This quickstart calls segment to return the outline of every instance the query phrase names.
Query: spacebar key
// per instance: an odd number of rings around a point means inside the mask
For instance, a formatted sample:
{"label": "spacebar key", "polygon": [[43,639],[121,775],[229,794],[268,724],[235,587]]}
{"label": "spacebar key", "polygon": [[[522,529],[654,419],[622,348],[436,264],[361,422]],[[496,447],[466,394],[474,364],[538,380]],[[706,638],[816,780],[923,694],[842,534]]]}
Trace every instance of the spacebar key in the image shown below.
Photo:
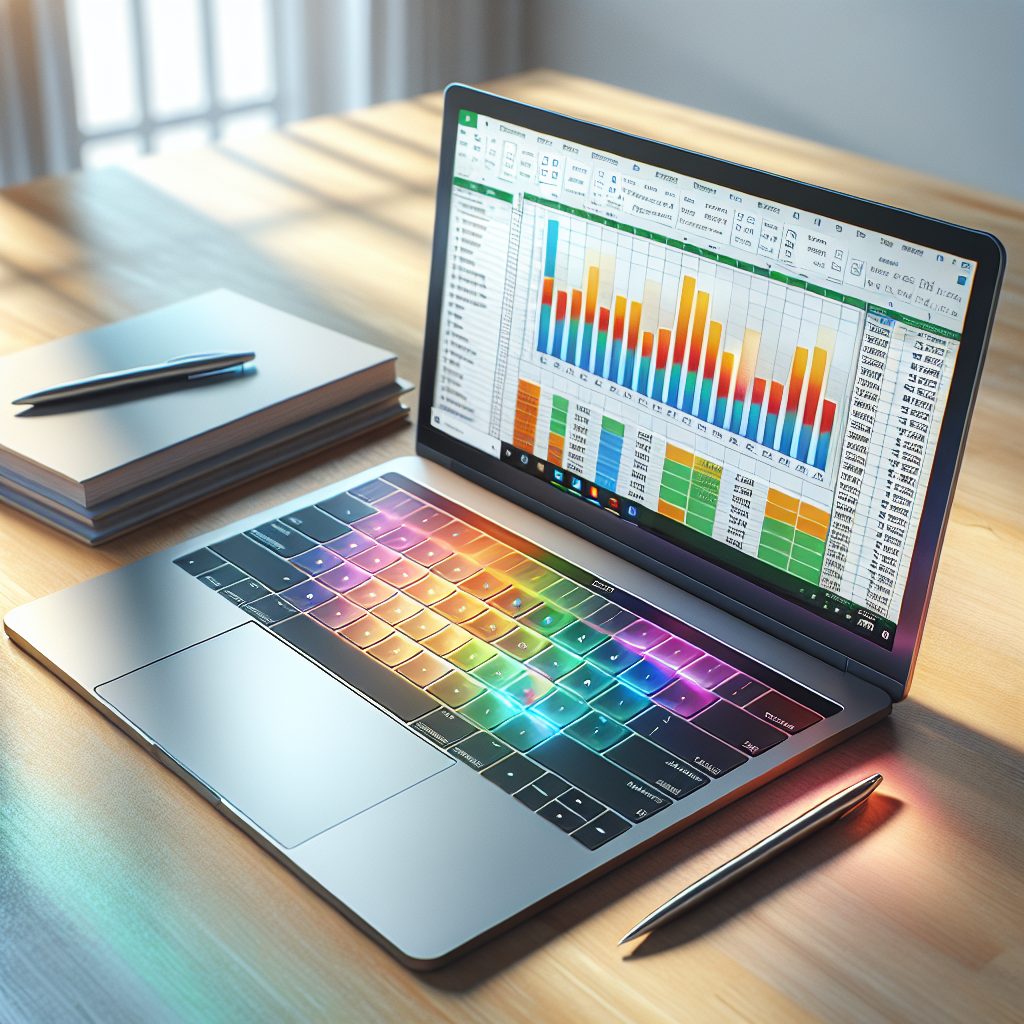
{"label": "spacebar key", "polygon": [[529,756],[579,789],[607,805],[631,822],[639,822],[669,806],[672,800],[656,793],[650,785],[634,777],[580,744],[562,735],[558,735],[532,749]]}
{"label": "spacebar key", "polygon": [[297,616],[274,627],[273,631],[353,687],[407,722],[438,708],[440,704],[423,690],[377,662],[333,632],[305,616]]}

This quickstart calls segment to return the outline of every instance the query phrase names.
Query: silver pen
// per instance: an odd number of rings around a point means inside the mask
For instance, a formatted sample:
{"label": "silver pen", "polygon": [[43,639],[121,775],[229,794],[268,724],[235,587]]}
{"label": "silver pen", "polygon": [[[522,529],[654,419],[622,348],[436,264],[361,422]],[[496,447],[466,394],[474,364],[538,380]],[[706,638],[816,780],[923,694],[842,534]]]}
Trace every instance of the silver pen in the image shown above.
{"label": "silver pen", "polygon": [[67,382],[22,396],[11,401],[15,405],[43,405],[70,399],[102,394],[153,383],[217,374],[255,359],[255,352],[215,352],[177,356],[160,363],[106,373]]}
{"label": "silver pen", "polygon": [[881,782],[883,777],[879,774],[875,774],[833,795],[689,886],[650,914],[632,929],[619,941],[618,946],[646,934],[674,919],[736,881],[801,840],[839,818],[861,804]]}

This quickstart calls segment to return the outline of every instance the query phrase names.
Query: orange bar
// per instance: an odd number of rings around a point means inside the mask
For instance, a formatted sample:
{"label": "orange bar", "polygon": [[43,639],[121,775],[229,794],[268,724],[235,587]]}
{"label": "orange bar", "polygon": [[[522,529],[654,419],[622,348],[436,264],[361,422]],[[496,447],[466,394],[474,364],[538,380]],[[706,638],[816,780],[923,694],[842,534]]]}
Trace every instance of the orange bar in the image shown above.
{"label": "orange bar", "polygon": [[666,458],[676,463],[692,468],[694,457],[692,453],[676,446],[668,442],[666,449]]}
{"label": "orange bar", "polygon": [[658,512],[668,517],[681,523],[685,523],[685,510],[663,500],[659,498]]}
{"label": "orange bar", "polygon": [[514,421],[513,444],[518,448],[532,453],[534,447],[541,389],[539,384],[520,379],[518,389]]}
{"label": "orange bar", "polygon": [[548,461],[561,467],[564,451],[564,438],[554,433],[549,433],[548,455],[547,455]]}
{"label": "orange bar", "polygon": [[586,298],[585,319],[585,323],[593,323],[598,295],[599,275],[599,267],[595,265],[590,267],[588,278],[588,282]]}

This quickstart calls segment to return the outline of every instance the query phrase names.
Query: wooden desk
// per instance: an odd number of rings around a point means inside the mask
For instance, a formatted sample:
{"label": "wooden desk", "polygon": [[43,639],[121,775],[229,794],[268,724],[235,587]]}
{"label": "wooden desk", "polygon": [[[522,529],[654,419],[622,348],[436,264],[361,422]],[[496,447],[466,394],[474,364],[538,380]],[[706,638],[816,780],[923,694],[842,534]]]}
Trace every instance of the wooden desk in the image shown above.
{"label": "wooden desk", "polygon": [[[1024,205],[616,88],[538,71],[493,84],[498,92],[778,172],[994,231],[1010,250],[1009,272],[944,552],[912,696],[889,720],[694,827],[439,973],[419,977],[403,969],[78,697],[6,640],[0,642],[0,1020],[21,1021],[686,1021],[997,1021],[1018,1019],[1022,1002],[1021,824],[1022,712],[1020,581],[1024,576],[1020,439],[1024,434]],[[442,98],[432,95],[340,117],[321,117],[248,142],[34,183],[0,193],[0,313],[4,353],[149,309],[221,285],[398,350],[402,375],[418,378]],[[414,448],[408,427],[274,474],[98,550],[91,550],[0,507],[0,601],[3,611]],[[614,943],[625,930],[670,894],[831,791],[877,768],[886,780],[865,815],[822,834],[627,954]]]}

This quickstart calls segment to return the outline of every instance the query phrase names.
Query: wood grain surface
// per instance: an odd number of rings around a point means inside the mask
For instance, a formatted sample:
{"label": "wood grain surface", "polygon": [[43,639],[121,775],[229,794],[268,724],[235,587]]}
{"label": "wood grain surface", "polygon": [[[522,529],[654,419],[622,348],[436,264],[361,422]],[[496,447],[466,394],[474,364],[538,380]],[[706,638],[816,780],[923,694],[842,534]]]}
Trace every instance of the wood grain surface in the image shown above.
{"label": "wood grain surface", "polygon": [[[5,639],[0,640],[0,1022],[343,1021],[560,1022],[571,1021],[944,1022],[1021,1020],[1024,728],[1021,641],[1024,526],[1020,452],[1024,443],[1024,204],[591,81],[541,71],[491,83],[497,92],[715,155],[992,231],[1010,252],[1008,273],[911,695],[888,720],[690,829],[442,971],[420,976],[407,972],[59,681]],[[442,98],[429,95],[352,114],[313,119],[253,140],[31,183],[0,192],[0,351],[6,353],[224,286],[397,351],[401,375],[419,379]],[[94,551],[0,506],[0,609],[6,610],[413,449],[408,426],[295,464]],[[886,779],[865,811],[815,837],[706,905],[631,948],[616,949],[618,936],[668,896],[843,784],[878,770]],[[452,872],[425,901],[459,884],[458,856],[473,856],[452,836]]]}

